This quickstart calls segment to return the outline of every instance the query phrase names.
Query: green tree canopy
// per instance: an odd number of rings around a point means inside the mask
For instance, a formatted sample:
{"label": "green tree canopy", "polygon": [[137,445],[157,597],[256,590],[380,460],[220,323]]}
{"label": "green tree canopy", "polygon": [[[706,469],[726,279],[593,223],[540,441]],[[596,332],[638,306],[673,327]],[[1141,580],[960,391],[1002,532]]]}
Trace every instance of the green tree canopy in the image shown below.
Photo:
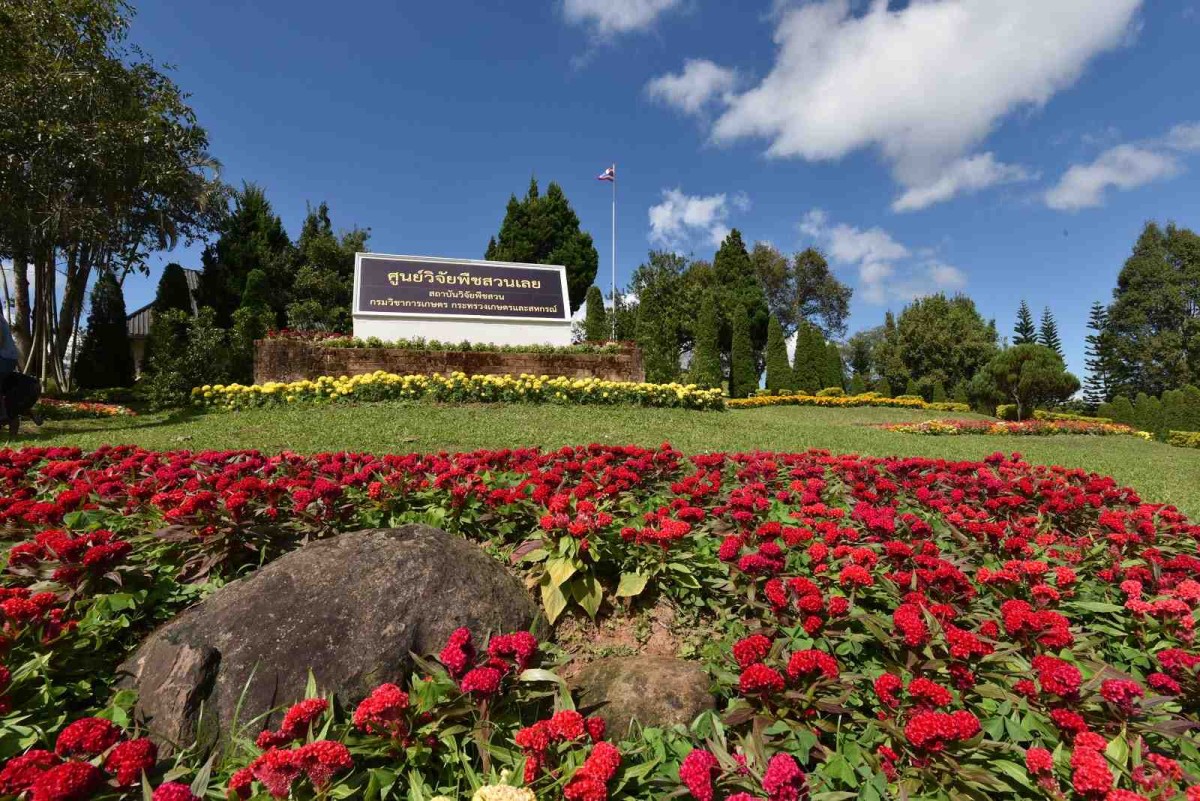
{"label": "green tree canopy", "polygon": [[572,314],[582,305],[588,289],[594,282],[598,271],[599,257],[591,235],[582,231],[579,219],[559,185],[551,181],[544,196],[540,194],[536,179],[532,179],[526,196],[519,201],[514,194],[510,199],[498,234],[490,241],[485,254],[486,259],[522,263],[563,265],[566,269],[569,296]]}
{"label": "green tree canopy", "polygon": [[1055,318],[1049,307],[1045,307],[1042,315],[1040,328],[1038,334],[1038,343],[1053,350],[1060,358],[1064,358],[1061,339],[1059,334]]}
{"label": "green tree canopy", "polygon": [[772,316],[769,323],[768,337],[765,356],[766,370],[766,389],[776,395],[782,390],[793,390],[793,381],[792,368],[789,360],[785,335],[778,318]]}
{"label": "green tree canopy", "polygon": [[179,264],[173,262],[166,265],[158,283],[153,308],[155,313],[164,313],[171,310],[178,310],[191,315],[194,311],[191,294],[185,271]]}
{"label": "green tree canopy", "polygon": [[334,230],[326,202],[309,209],[295,248],[295,276],[287,309],[287,324],[295,329],[350,332],[352,323],[353,280],[355,253],[365,251],[370,234],[369,229],[353,228],[339,235]]}
{"label": "green tree canopy", "polygon": [[770,314],[766,296],[756,274],[740,231],[734,228],[725,238],[719,248],[712,263],[712,284],[722,320],[721,341],[723,354],[731,354],[733,330],[739,316],[745,315],[748,322],[752,350],[756,355],[765,348],[768,322]]}
{"label": "green tree canopy", "polygon": [[200,279],[198,303],[213,309],[217,327],[227,328],[231,325],[233,312],[241,306],[247,280],[253,270],[259,270],[266,281],[267,305],[281,317],[279,324],[285,323],[283,316],[293,282],[293,247],[281,220],[274,212],[262,189],[254,184],[247,184],[235,196],[233,210],[222,220],[217,241],[206,248],[202,255],[203,271]]}
{"label": "green tree canopy", "polygon": [[1152,396],[1188,384],[1200,366],[1200,237],[1190,230],[1170,225],[1164,230],[1153,222],[1147,223],[1119,275],[1108,317],[1106,330],[1112,349],[1111,377],[1114,390],[1127,394],[1144,392]]}
{"label": "green tree canopy", "polygon": [[895,324],[894,333],[885,336],[884,356],[888,361],[883,368],[893,385],[903,385],[909,378],[937,380],[950,385],[972,378],[997,352],[998,337],[994,324],[984,320],[969,297],[961,294],[951,298],[939,293],[916,300],[904,309]]}
{"label": "green tree canopy", "polygon": [[1040,405],[1056,404],[1066,400],[1079,389],[1079,380],[1067,371],[1061,358],[1052,350],[1042,345],[1033,344],[1013,346],[1000,352],[982,369],[980,374],[994,392],[996,399],[1016,404],[1018,419],[1023,419]]}
{"label": "green tree canopy", "polygon": [[690,368],[690,380],[699,386],[709,388],[720,388],[724,383],[720,354],[719,331],[719,320],[716,308],[716,300],[711,296],[705,296],[701,302],[696,328]]}
{"label": "green tree canopy", "polygon": [[104,272],[98,279],[91,292],[91,308],[88,316],[87,329],[74,366],[74,380],[85,389],[132,386],[134,379],[134,362],[127,330],[125,303],[121,286],[112,272]]}
{"label": "green tree canopy", "polygon": [[820,251],[810,248],[793,255],[790,259],[771,245],[757,242],[750,254],[751,264],[764,293],[769,311],[778,319],[785,335],[793,334],[803,319],[818,326],[826,336],[842,336],[845,332],[852,289],[839,281],[832,273],[824,256]]}
{"label": "green tree canopy", "polygon": [[587,341],[592,342],[601,342],[609,340],[612,334],[605,308],[603,294],[598,286],[593,285],[587,290],[586,299],[586,315],[584,323],[584,334]]}
{"label": "green tree canopy", "polygon": [[1014,330],[1013,345],[1035,344],[1038,342],[1038,332],[1030,308],[1023,298],[1018,311],[1017,321]]}

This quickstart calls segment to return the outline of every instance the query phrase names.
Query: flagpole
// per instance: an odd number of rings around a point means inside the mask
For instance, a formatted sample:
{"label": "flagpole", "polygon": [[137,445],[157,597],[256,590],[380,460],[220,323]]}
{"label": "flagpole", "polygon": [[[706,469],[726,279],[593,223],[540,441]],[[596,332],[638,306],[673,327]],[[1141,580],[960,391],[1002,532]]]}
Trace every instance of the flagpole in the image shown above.
{"label": "flagpole", "polygon": [[617,306],[616,283],[616,165],[614,161],[613,165],[612,196],[612,290],[613,307],[612,318],[612,340],[617,340]]}

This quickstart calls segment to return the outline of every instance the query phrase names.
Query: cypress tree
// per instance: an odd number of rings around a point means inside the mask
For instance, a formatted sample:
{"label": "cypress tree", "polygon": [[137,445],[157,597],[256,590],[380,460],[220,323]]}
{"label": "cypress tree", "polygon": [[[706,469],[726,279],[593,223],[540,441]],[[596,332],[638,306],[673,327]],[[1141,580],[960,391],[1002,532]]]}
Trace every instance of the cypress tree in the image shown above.
{"label": "cypress tree", "polygon": [[788,356],[786,342],[782,327],[778,319],[772,315],[769,322],[765,359],[766,363],[766,388],[773,394],[777,394],[782,390],[793,390],[793,375]]}
{"label": "cypress tree", "polygon": [[1052,350],[1058,355],[1060,359],[1064,358],[1061,340],[1057,330],[1057,325],[1054,317],[1049,307],[1045,307],[1041,321],[1041,326],[1038,337],[1038,343],[1044,345]]}
{"label": "cypress tree", "polygon": [[1139,393],[1134,404],[1134,417],[1135,425],[1141,430],[1150,432],[1159,436],[1163,430],[1163,412],[1161,403],[1158,399],[1145,393]]}
{"label": "cypress tree", "polygon": [[803,322],[797,332],[793,366],[794,384],[796,390],[809,395],[814,394],[822,388],[826,361],[823,338],[819,330],[809,322]]}
{"label": "cypress tree", "polygon": [[134,379],[134,362],[127,329],[124,297],[121,286],[113,274],[106,271],[101,274],[91,292],[91,303],[85,336],[74,366],[74,377],[79,386],[86,389],[132,386]]}
{"label": "cypress tree", "polygon": [[719,324],[715,302],[709,293],[702,301],[695,331],[695,340],[690,369],[692,383],[705,388],[720,388],[723,383],[723,374],[720,357]]}
{"label": "cypress tree", "polygon": [[730,372],[730,396],[736,398],[747,397],[758,388],[759,376],[751,337],[749,316],[743,307],[738,306],[735,311],[732,322],[732,342]]}
{"label": "cypress tree", "polygon": [[1018,311],[1017,321],[1014,330],[1013,345],[1037,344],[1037,332],[1030,308],[1023,298]]}
{"label": "cypress tree", "polygon": [[861,395],[868,391],[867,384],[862,373],[855,372],[850,382],[849,393],[852,395]]}
{"label": "cypress tree", "polygon": [[1108,417],[1117,423],[1128,425],[1136,425],[1136,416],[1134,407],[1127,397],[1120,395],[1111,401]]}
{"label": "cypress tree", "polygon": [[930,400],[935,403],[943,403],[948,400],[943,382],[939,381],[934,381],[931,394]]}
{"label": "cypress tree", "polygon": [[824,345],[825,351],[825,367],[822,384],[823,388],[831,388],[844,389],[845,380],[844,369],[840,351],[836,343],[831,342]]}
{"label": "cypress tree", "polygon": [[1112,358],[1111,347],[1107,333],[1108,315],[1106,307],[1098,301],[1092,304],[1089,317],[1088,328],[1091,332],[1086,336],[1086,367],[1088,373],[1084,388],[1084,399],[1090,408],[1095,409],[1109,399],[1111,390],[1110,377]]}
{"label": "cypress tree", "polygon": [[680,371],[678,337],[674,324],[670,322],[668,312],[657,290],[651,289],[642,294],[635,313],[635,338],[642,352],[647,381],[654,383],[670,383],[678,380]]}
{"label": "cypress tree", "polygon": [[916,380],[910,377],[907,383],[904,394],[908,396],[918,397],[922,397],[919,384]]}
{"label": "cypress tree", "polygon": [[171,310],[183,311],[189,315],[193,313],[191,294],[184,269],[178,263],[170,263],[165,267],[157,287],[153,308],[156,313],[164,313]]}
{"label": "cypress tree", "polygon": [[246,278],[245,286],[239,308],[258,310],[268,308],[269,300],[269,280],[265,270],[255,269],[250,271]]}
{"label": "cypress tree", "polygon": [[889,381],[885,378],[881,378],[876,385],[875,390],[881,397],[889,398],[893,397],[893,391]]}
{"label": "cypress tree", "polygon": [[961,381],[955,385],[952,395],[952,399],[954,403],[970,404],[969,394],[967,388],[967,382]]}
{"label": "cypress tree", "polygon": [[602,294],[598,286],[593,285],[588,289],[585,302],[587,307],[584,325],[585,339],[590,342],[601,342],[608,341],[611,336],[611,330],[608,322]]}

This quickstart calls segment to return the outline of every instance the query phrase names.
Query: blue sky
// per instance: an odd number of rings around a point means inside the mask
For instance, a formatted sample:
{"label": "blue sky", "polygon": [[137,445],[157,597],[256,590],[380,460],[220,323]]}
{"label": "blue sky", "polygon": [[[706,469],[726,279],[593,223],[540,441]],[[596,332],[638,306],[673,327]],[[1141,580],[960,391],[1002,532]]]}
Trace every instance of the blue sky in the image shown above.
{"label": "blue sky", "polygon": [[[1119,268],[1146,219],[1200,227],[1200,47],[1200,0],[916,0],[912,2],[651,0],[447,0],[441,3],[304,0],[141,0],[131,37],[159,61],[174,64],[230,182],[260,183],[294,236],[309,203],[329,202],[335,227],[369,226],[373,251],[480,258],[512,192],[524,192],[531,174],[561,183],[601,252],[601,277],[609,275],[610,193],[595,176],[614,160],[618,166],[618,282],[623,283],[652,246],[711,258],[716,240],[729,226],[788,251],[814,244],[828,252],[839,276],[855,287],[851,331],[875,325],[915,295],[938,289],[967,291],[1007,335],[1020,300],[1056,311],[1071,367],[1082,375],[1086,314],[1093,299],[1108,300]],[[155,257],[151,276],[127,281],[127,306],[149,302],[163,262],[199,267],[199,246]]]}

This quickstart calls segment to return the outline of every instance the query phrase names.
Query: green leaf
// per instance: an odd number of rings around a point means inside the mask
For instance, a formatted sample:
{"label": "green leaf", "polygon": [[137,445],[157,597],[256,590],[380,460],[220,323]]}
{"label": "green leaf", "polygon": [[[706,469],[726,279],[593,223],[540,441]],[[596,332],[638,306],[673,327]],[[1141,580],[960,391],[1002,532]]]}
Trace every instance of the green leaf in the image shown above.
{"label": "green leaf", "polygon": [[546,560],[546,572],[552,582],[556,587],[560,587],[568,581],[575,573],[577,568],[573,560],[559,557]]}
{"label": "green leaf", "polygon": [[586,575],[575,578],[571,583],[571,594],[574,599],[587,613],[593,619],[598,612],[603,599],[603,589],[599,581],[593,576]]}
{"label": "green leaf", "polygon": [[622,573],[616,593],[616,597],[634,597],[642,593],[645,588],[648,581],[648,576],[639,572]]}
{"label": "green leaf", "polygon": [[560,585],[554,584],[548,574],[541,583],[541,592],[543,608],[549,623],[553,624],[567,607],[568,600]]}

